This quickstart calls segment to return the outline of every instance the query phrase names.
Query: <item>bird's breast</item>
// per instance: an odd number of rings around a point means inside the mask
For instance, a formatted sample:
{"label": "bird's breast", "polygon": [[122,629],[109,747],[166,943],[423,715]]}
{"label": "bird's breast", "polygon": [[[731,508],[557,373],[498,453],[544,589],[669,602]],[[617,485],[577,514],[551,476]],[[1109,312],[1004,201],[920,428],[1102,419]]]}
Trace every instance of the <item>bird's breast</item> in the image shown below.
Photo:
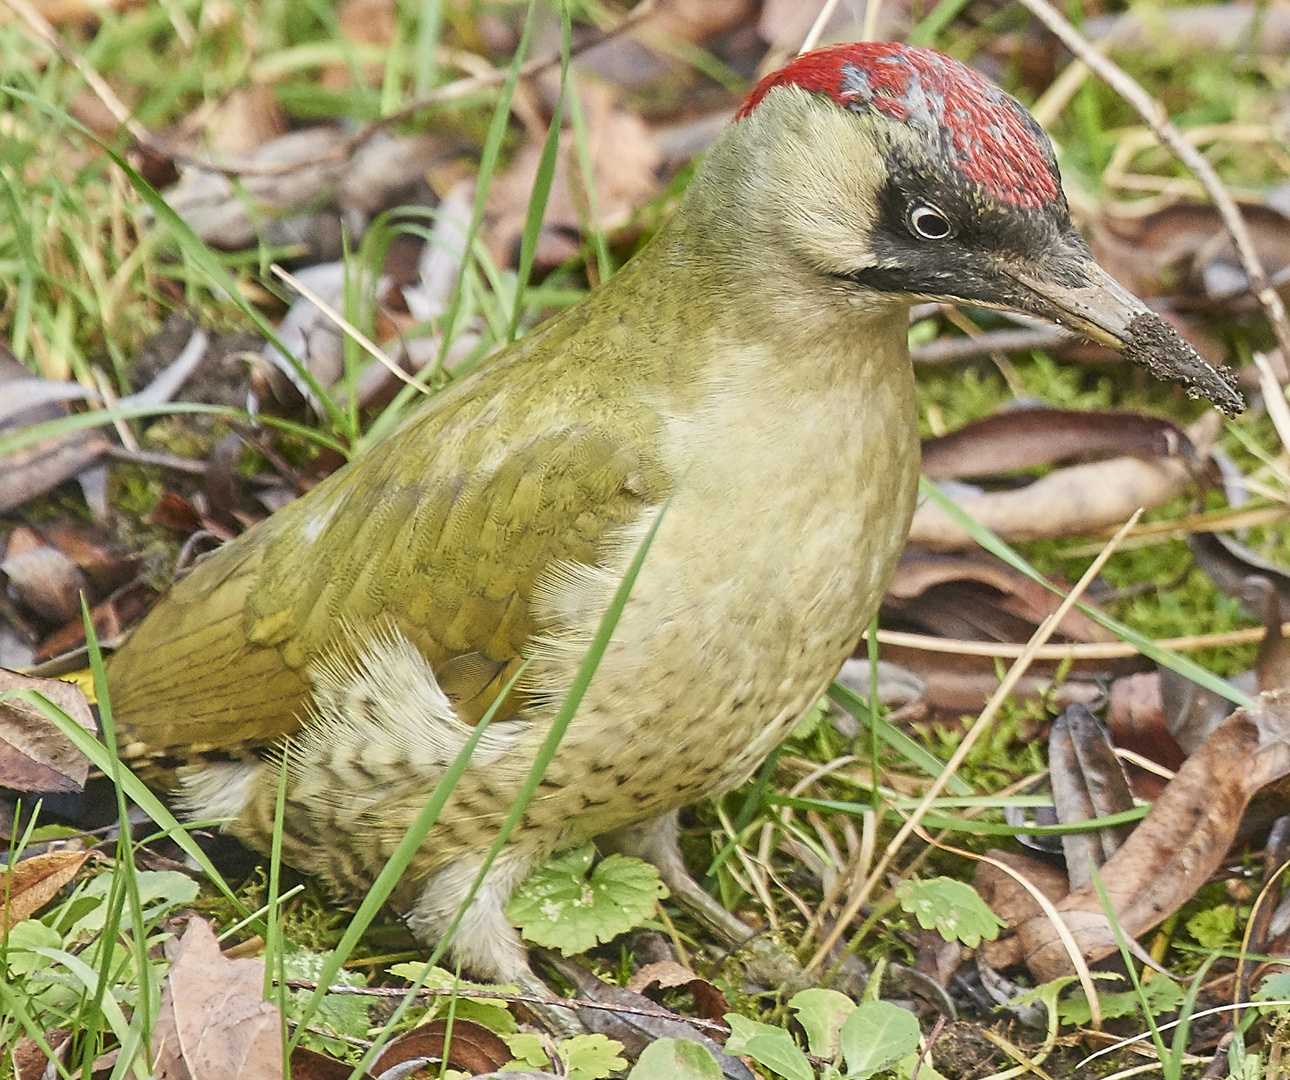
{"label": "bird's breast", "polygon": [[[612,640],[551,775],[554,785],[577,784],[584,799],[604,806],[594,832],[612,826],[613,806],[632,821],[740,783],[827,685],[871,618],[898,559],[913,508],[919,461],[912,373],[903,357],[903,326],[894,362],[803,385],[774,386],[719,382],[698,410],[666,418],[663,441],[676,486]],[[548,633],[536,653],[536,679],[554,693],[567,684],[623,573],[655,517],[648,513],[617,536],[600,567],[571,574],[545,596]],[[570,776],[561,776],[560,761],[570,763]]]}

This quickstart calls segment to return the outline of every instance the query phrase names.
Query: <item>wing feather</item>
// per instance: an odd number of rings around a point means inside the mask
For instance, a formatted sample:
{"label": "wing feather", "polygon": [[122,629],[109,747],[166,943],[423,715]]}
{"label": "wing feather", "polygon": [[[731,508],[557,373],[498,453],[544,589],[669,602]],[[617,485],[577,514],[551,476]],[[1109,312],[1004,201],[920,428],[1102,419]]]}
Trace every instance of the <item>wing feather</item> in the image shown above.
{"label": "wing feather", "polygon": [[[109,664],[109,682],[122,745],[134,757],[261,747],[297,730],[305,712],[310,666],[343,638],[342,626],[394,626],[466,695],[453,702],[465,722],[476,722],[513,674],[539,625],[532,598],[541,577],[563,563],[596,564],[601,539],[662,500],[671,481],[657,454],[657,417],[638,402],[580,402],[581,416],[569,406],[579,395],[575,375],[551,357],[510,364],[503,380],[475,378],[444,392],[394,434],[308,494],[202,561],[149,616]],[[524,706],[517,699],[499,717]]]}

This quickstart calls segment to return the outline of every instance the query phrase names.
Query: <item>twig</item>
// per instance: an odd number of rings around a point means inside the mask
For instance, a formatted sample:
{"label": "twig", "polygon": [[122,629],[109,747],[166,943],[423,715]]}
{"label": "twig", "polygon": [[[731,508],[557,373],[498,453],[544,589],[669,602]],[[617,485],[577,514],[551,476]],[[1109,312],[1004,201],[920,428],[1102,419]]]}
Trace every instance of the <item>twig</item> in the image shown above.
{"label": "twig", "polygon": [[[1020,657],[1028,647],[1019,643],[976,641],[943,638],[907,632],[880,630],[878,636],[879,643],[929,652],[1007,659]],[[1041,660],[1103,660],[1133,657],[1141,651],[1130,642],[1116,641],[1112,642],[1085,642],[1045,645],[1034,651],[1034,658]],[[1162,649],[1176,652],[1259,643],[1266,637],[1266,627],[1251,627],[1232,631],[1159,640],[1154,643]],[[1290,621],[1282,627],[1282,633],[1290,637]]]}
{"label": "twig", "polygon": [[86,83],[109,111],[118,124],[124,127],[136,141],[146,144],[152,137],[151,132],[143,125],[131,117],[129,108],[124,104],[98,72],[64,43],[48,20],[26,0],[1,0],[9,7],[29,26],[36,36],[52,48],[85,79]]}
{"label": "twig", "polygon": [[1169,119],[1163,105],[1148,94],[1131,76],[1105,56],[1046,0],[1020,0],[1021,4],[1045,25],[1077,57],[1133,107],[1152,129],[1160,140],[1198,179],[1213,202],[1234,242],[1252,291],[1266,311],[1283,354],[1290,358],[1290,326],[1283,303],[1269,281],[1238,206],[1210,163]]}
{"label": "twig", "polygon": [[918,826],[931,805],[963,762],[975,743],[993,721],[997,713],[1027,669],[1031,661],[1072,608],[1143,511],[1139,509],[1110,541],[1056,610],[1044,619],[1021,654],[1013,664],[973,725],[963,737],[941,773],[930,786],[917,807],[889,844],[861,888],[854,893],[832,931],[823,940],[807,966],[809,971],[820,971],[830,951],[869,898],[905,842]]}
{"label": "twig", "polygon": [[[454,997],[498,1000],[570,1008],[585,1008],[691,1024],[724,1037],[729,1034],[729,1027],[720,1023],[666,1011],[574,998],[570,999],[549,997],[520,992],[494,991],[469,988],[437,988],[421,987],[416,993],[418,997]],[[377,987],[334,985],[328,987],[328,994],[339,995],[403,998],[409,991],[395,987]],[[290,989],[316,990],[319,983],[311,980],[289,979],[284,982]]]}
{"label": "twig", "polygon": [[1062,327],[1055,325],[1051,327],[1020,328],[982,332],[976,336],[958,338],[944,337],[910,348],[911,358],[914,364],[936,364],[953,362],[988,355],[995,352],[1006,353],[1055,347],[1068,341],[1079,340],[1079,336]]}
{"label": "twig", "polygon": [[347,334],[397,378],[424,394],[431,394],[430,388],[410,376],[367,336],[311,289],[276,263],[270,266],[270,270],[289,286],[317,308],[344,333]]}
{"label": "twig", "polygon": [[803,41],[799,51],[799,55],[815,48],[819,41],[825,27],[838,7],[839,0],[824,0],[822,6]]}
{"label": "twig", "polygon": [[[1256,351],[1252,356],[1258,371],[1266,408],[1280,439],[1284,451],[1290,454],[1290,407],[1287,403],[1285,393],[1266,355]],[[1283,356],[1290,357],[1290,353],[1283,351]]]}

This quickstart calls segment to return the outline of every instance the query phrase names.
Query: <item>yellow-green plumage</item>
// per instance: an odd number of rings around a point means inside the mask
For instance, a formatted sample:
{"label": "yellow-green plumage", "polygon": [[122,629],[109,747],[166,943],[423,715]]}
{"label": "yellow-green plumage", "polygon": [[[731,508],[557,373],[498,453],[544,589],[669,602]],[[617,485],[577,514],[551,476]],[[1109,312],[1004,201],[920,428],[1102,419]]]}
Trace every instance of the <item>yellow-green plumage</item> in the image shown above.
{"label": "yellow-green plumage", "polygon": [[[460,930],[457,951],[479,974],[512,978],[526,971],[518,940],[500,915],[507,896],[536,859],[741,783],[817,697],[854,647],[891,577],[913,510],[918,464],[916,409],[905,334],[913,294],[958,295],[912,284],[883,291],[864,284],[864,273],[892,274],[900,261],[880,245],[892,162],[913,162],[921,182],[934,175],[939,145],[925,133],[878,113],[856,114],[794,86],[781,86],[719,139],[671,222],[618,276],[473,375],[434,398],[396,433],[301,499],[207,559],[161,603],[109,665],[109,684],[125,754],[187,760],[181,794],[197,813],[231,815],[233,832],[262,849],[269,844],[278,772],[250,754],[291,739],[284,843],[287,860],[351,893],[370,884],[469,732],[525,660],[530,662],[393,899],[422,935],[438,938],[462,900],[631,558],[667,496],[671,500],[609,648],[535,798]],[[1059,286],[1030,264],[1020,266],[1042,284],[1030,311],[1082,277],[1087,256],[1059,205],[1043,240],[1074,267]],[[971,280],[1017,256],[1015,243],[970,262]]]}

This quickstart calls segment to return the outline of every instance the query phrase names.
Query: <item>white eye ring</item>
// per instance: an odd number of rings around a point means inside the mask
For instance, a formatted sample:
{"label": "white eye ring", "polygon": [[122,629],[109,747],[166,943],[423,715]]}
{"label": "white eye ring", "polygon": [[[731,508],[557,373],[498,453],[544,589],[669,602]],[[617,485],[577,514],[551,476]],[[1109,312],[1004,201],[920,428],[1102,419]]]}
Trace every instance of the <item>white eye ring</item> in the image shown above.
{"label": "white eye ring", "polygon": [[947,216],[933,204],[920,204],[908,210],[908,226],[916,236],[929,240],[942,240],[951,237],[955,231]]}

